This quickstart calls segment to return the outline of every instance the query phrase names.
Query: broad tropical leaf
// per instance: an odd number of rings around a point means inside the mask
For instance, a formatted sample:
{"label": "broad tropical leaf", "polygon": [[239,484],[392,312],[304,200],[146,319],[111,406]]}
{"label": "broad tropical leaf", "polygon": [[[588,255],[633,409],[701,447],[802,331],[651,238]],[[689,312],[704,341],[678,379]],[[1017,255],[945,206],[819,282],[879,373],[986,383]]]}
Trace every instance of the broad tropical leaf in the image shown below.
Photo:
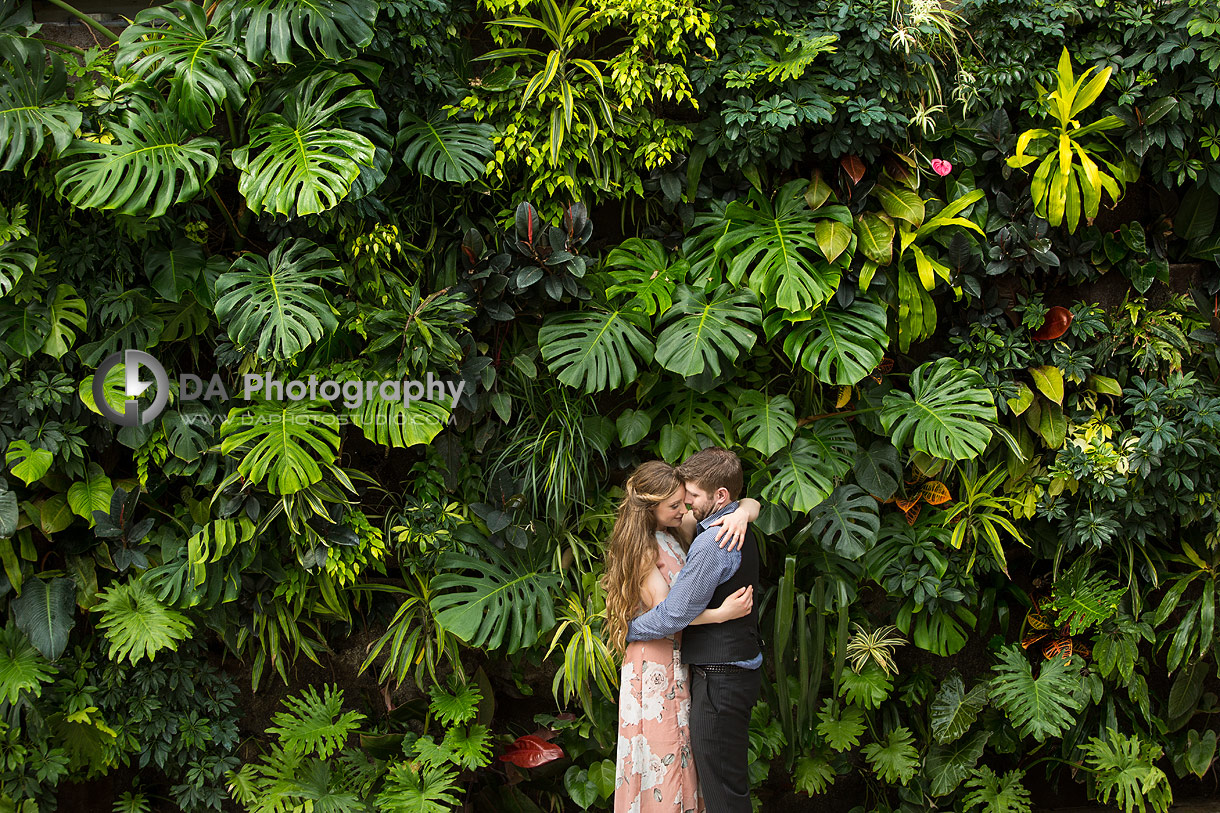
{"label": "broad tropical leaf", "polygon": [[368,439],[378,444],[400,448],[429,443],[449,424],[452,408],[451,397],[446,395],[444,399],[428,400],[412,400],[406,404],[400,399],[366,398],[358,409],[351,413],[353,421]]}
{"label": "broad tropical leaf", "polygon": [[459,783],[457,772],[448,766],[433,766],[411,761],[401,760],[391,764],[386,776],[384,787],[376,798],[378,809],[388,811],[410,811],[414,813],[448,813],[459,805],[459,796],[464,791]]}
{"label": "broad tropical leaf", "polygon": [[221,452],[227,456],[243,449],[238,469],[240,473],[257,484],[265,483],[272,494],[291,494],[320,481],[323,475],[323,467],[334,463],[339,448],[338,421],[334,414],[307,401],[263,403],[231,410],[221,428]]}
{"label": "broad tropical leaf", "polygon": [[42,684],[53,682],[56,671],[30,642],[25,634],[10,622],[6,627],[0,630],[0,701],[15,705],[23,692],[30,692],[36,697],[41,695]]}
{"label": "broad tropical leaf", "polygon": [[11,600],[10,610],[19,629],[26,634],[33,646],[49,660],[56,660],[66,649],[70,632],[75,624],[76,589],[75,582],[69,578],[55,578],[47,582],[37,577],[25,580],[21,595]]}
{"label": "broad tropical leaf", "polygon": [[981,455],[991,439],[997,415],[992,392],[986,387],[980,374],[972,368],[965,368],[955,359],[946,357],[920,366],[912,374],[910,380],[911,393],[896,391],[885,395],[880,418],[896,447],[902,449],[908,445],[917,450],[942,459],[965,460]]}
{"label": "broad tropical leaf", "polygon": [[298,62],[292,51],[293,44],[314,54],[333,60],[347,59],[371,43],[379,7],[374,0],[224,0],[216,10],[213,18],[223,28],[244,40],[246,57],[252,62],[261,63],[268,52],[280,64]]}
{"label": "broad tropical leaf", "polygon": [[763,490],[763,498],[782,503],[795,512],[802,513],[809,511],[829,497],[837,481],[850,470],[852,458],[857,450],[853,433],[844,420],[829,421],[819,421],[813,429],[807,428],[800,431],[791,445],[774,458],[771,465],[772,479]]}
{"label": "broad tropical leaf", "polygon": [[[773,203],[753,189],[748,202],[735,201],[726,208],[727,227],[713,245],[717,258],[729,258],[727,279],[737,285],[748,275],[748,284],[767,304],[792,312],[809,311],[829,300],[838,287],[842,270],[851,261],[855,239],[851,233],[852,219],[847,207],[836,205],[825,206],[811,211],[805,199],[808,181],[795,180],[781,188]],[[826,240],[819,240],[818,225],[827,221],[845,227],[849,248],[830,261],[822,247]]]}
{"label": "broad tropical leaf", "polygon": [[208,294],[214,290],[215,280],[228,267],[225,259],[218,255],[205,257],[202,247],[191,241],[180,238],[171,247],[152,249],[145,254],[144,270],[154,290],[169,302],[178,302],[187,291],[195,291],[197,300],[211,305],[213,297]]}
{"label": "broad tropical leaf", "polygon": [[108,656],[117,663],[127,659],[133,666],[146,656],[151,662],[156,653],[164,649],[176,649],[177,643],[188,636],[192,623],[186,616],[163,605],[151,591],[137,578],[126,583],[113,585],[99,596],[99,601],[92,609],[103,614],[98,625],[103,631],[108,643]]}
{"label": "broad tropical leaf", "polygon": [[844,706],[836,716],[833,698],[826,698],[818,716],[817,732],[833,750],[841,752],[859,744],[859,737],[865,732],[865,720],[863,711],[859,707],[852,705]]}
{"label": "broad tropical leaf", "polygon": [[403,160],[410,167],[424,176],[447,183],[467,183],[483,175],[488,162],[494,154],[493,129],[490,125],[465,122],[433,123],[407,113],[399,124],[410,123],[398,135],[398,145],[403,148]]}
{"label": "broad tropical leaf", "polygon": [[204,7],[186,0],[176,0],[166,5],[143,9],[121,34],[114,65],[120,68],[129,68],[150,83],[168,75],[170,85],[169,104],[185,122],[202,132],[211,128],[216,108],[228,101],[236,108],[242,104],[254,80],[253,73],[228,36],[209,24]]}
{"label": "broad tropical leaf", "polygon": [[933,745],[925,758],[924,775],[931,781],[931,793],[935,796],[944,796],[954,791],[973,772],[978,760],[982,755],[986,743],[992,732],[983,730],[948,745]]}
{"label": "broad tropical leaf", "polygon": [[650,316],[657,313],[665,313],[671,307],[675,287],[686,279],[691,264],[684,259],[671,259],[669,252],[659,241],[632,237],[626,240],[611,251],[605,260],[604,267],[615,283],[606,289],[606,297],[611,299],[625,293],[631,297],[624,305],[624,309],[640,311]]}
{"label": "broad tropical leaf", "polygon": [[66,99],[67,75],[62,58],[56,53],[50,53],[49,65],[47,51],[41,44],[31,39],[4,37],[0,39],[0,171],[8,171],[23,163],[27,165],[40,153],[48,136],[53,141],[56,153],[62,153],[71,142],[82,121],[82,112]]}
{"label": "broad tropical leaf", "polygon": [[36,238],[31,235],[26,223],[28,205],[18,204],[10,208],[0,205],[0,297],[6,296],[25,275],[35,273],[38,259],[38,244]]}
{"label": "broad tropical leaf", "polygon": [[60,192],[75,206],[116,211],[125,214],[159,217],[172,205],[190,200],[198,195],[217,170],[219,144],[215,138],[197,136],[174,115],[153,109],[144,99],[134,96],[126,122],[110,124],[115,139],[109,143],[78,139],[63,152],[63,156],[84,155],[89,157],[64,166],[55,176]]}
{"label": "broad tropical leaf", "polygon": [[637,360],[645,366],[652,360],[654,349],[645,332],[648,327],[648,317],[638,312],[620,310],[608,311],[597,309],[549,315],[538,335],[541,352],[551,371],[557,374],[561,382],[589,393],[610,389],[634,382],[638,375]]}
{"label": "broad tropical leaf", "polygon": [[951,743],[961,737],[970,727],[987,701],[987,685],[983,683],[977,684],[968,692],[960,675],[953,673],[944,680],[930,707],[930,727],[936,741],[943,744]]}
{"label": "broad tropical leaf", "polygon": [[84,300],[71,285],[61,284],[56,286],[53,297],[46,304],[46,312],[49,329],[41,351],[59,359],[71,349],[76,339],[76,330],[85,330],[87,323],[87,307]]}
{"label": "broad tropical leaf", "polygon": [[745,444],[769,457],[784,449],[792,442],[797,429],[794,403],[785,395],[777,395],[769,399],[762,393],[756,390],[747,390],[742,392],[733,413],[733,421]]}
{"label": "broad tropical leaf", "polygon": [[242,172],[237,186],[250,208],[257,213],[283,214],[291,217],[318,213],[334,207],[348,195],[362,168],[373,165],[376,147],[369,138],[342,126],[341,115],[350,111],[377,107],[371,91],[362,87],[358,77],[326,71],[309,75],[292,92],[282,96],[283,112],[263,111],[251,126],[249,143],[233,151],[233,163]]}
{"label": "broad tropical leaf", "polygon": [[236,347],[252,349],[262,359],[288,360],[336,327],[337,322],[325,293],[315,280],[340,280],[344,277],[333,254],[302,237],[282,241],[267,258],[252,254],[244,254],[235,261],[229,272],[221,276],[216,285],[216,315],[223,322],[227,322],[228,334]]}
{"label": "broad tropical leaf", "polygon": [[904,785],[914,777],[919,766],[919,753],[914,744],[914,737],[909,729],[900,726],[889,731],[884,741],[866,745],[863,750],[865,756],[878,778],[887,783]]}
{"label": "broad tropical leaf", "polygon": [[809,530],[814,538],[825,548],[849,560],[857,560],[874,547],[880,526],[877,500],[856,485],[845,484],[837,487],[828,498],[812,509]]}
{"label": "broad tropical leaf", "polygon": [[33,448],[27,440],[13,440],[5,452],[5,462],[12,475],[22,480],[27,486],[40,479],[49,471],[55,457],[49,450],[40,448]]}
{"label": "broad tropical leaf", "polygon": [[1126,813],[1145,812],[1145,804],[1158,813],[1170,810],[1172,801],[1172,789],[1167,774],[1155,764],[1163,755],[1162,747],[1150,739],[1142,738],[1139,734],[1125,735],[1107,727],[1105,740],[1094,736],[1082,747],[1096,776],[1099,800],[1104,803],[1112,801]]}
{"label": "broad tropical leaf", "polygon": [[1040,741],[1060,735],[1075,722],[1074,713],[1082,709],[1082,701],[1074,694],[1080,680],[1079,668],[1072,658],[1059,656],[1043,661],[1037,679],[1033,675],[1031,665],[1020,645],[1012,645],[1000,650],[1000,661],[992,666],[997,675],[990,681],[989,690],[994,704],[1004,711],[1023,736],[1031,736]]}
{"label": "broad tropical leaf", "polygon": [[984,765],[977,768],[972,777],[966,781],[966,787],[973,789],[963,800],[964,810],[974,810],[979,807],[987,813],[1032,813],[1030,794],[1021,781],[1025,772],[1018,770],[1007,771],[1000,777],[988,766]]}
{"label": "broad tropical leaf", "polygon": [[99,465],[91,462],[86,469],[85,479],[70,485],[67,496],[69,505],[75,514],[90,521],[90,525],[94,525],[93,511],[107,511],[110,506],[111,498],[115,490],[112,482]]}
{"label": "broad tropical leaf", "polygon": [[749,325],[757,325],[761,319],[754,294],[748,290],[736,290],[727,284],[721,286],[708,297],[702,290],[684,285],[678,286],[675,305],[663,317],[664,329],[657,340],[656,361],[663,367],[686,378],[708,371],[713,375],[720,375],[722,361],[733,362],[743,352],[753,347],[758,335]]}
{"label": "broad tropical leaf", "polygon": [[893,498],[903,477],[902,464],[897,451],[892,444],[884,440],[877,440],[872,443],[868,449],[859,449],[853,463],[853,470],[858,484],[880,501],[884,502]]}
{"label": "broad tropical leaf", "polygon": [[495,650],[504,647],[509,654],[530,646],[555,624],[552,592],[558,584],[559,575],[541,570],[523,571],[499,550],[485,546],[486,559],[458,553],[445,554],[438,564],[439,574],[432,579],[431,587],[435,592],[430,604],[439,624],[471,646]]}
{"label": "broad tropical leaf", "polygon": [[[848,309],[828,305],[813,311],[808,320],[799,322],[789,327],[783,346],[785,354],[793,361],[812,373],[823,383],[848,386],[860,382],[880,364],[889,341],[885,308],[866,298],[858,297]],[[768,322],[775,325],[774,317],[769,317]]]}

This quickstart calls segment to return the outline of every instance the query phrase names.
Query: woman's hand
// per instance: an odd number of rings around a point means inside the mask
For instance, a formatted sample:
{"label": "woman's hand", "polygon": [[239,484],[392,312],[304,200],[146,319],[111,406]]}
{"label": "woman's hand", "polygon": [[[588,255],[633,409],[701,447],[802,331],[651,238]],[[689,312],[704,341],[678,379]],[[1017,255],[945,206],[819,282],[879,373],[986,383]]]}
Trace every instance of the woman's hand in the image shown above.
{"label": "woman's hand", "polygon": [[739,589],[725,599],[717,611],[721,616],[721,622],[746,616],[751,612],[753,604],[753,587],[752,585]]}
{"label": "woman's hand", "polygon": [[732,551],[740,550],[744,543],[745,536],[749,523],[757,519],[760,506],[758,502],[750,498],[743,498],[736,510],[726,516],[715,519],[708,523],[708,527],[721,526],[716,537],[719,547]]}

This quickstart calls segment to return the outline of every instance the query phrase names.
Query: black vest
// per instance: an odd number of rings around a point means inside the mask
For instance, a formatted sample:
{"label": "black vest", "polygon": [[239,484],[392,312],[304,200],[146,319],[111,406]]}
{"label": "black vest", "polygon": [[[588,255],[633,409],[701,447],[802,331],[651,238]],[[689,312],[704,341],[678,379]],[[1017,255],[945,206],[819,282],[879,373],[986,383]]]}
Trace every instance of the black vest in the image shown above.
{"label": "black vest", "polygon": [[754,606],[748,615],[722,623],[687,626],[682,632],[681,657],[683,662],[689,664],[719,664],[748,661],[761,653],[761,641],[758,625],[758,606],[762,599],[759,580],[759,559],[757,546],[751,529],[747,529],[741,553],[742,559],[738,570],[726,581],[718,586],[708,604],[709,609],[719,607],[727,597],[737,590],[748,585],[754,585]]}

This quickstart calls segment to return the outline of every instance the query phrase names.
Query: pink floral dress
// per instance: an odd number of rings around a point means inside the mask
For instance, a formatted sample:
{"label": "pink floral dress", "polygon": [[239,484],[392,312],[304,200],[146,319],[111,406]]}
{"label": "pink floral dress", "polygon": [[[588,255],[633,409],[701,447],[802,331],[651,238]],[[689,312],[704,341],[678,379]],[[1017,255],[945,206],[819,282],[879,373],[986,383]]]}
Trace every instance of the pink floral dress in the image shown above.
{"label": "pink floral dress", "polygon": [[[672,638],[631,642],[626,647],[621,674],[614,813],[703,813],[704,806],[698,791],[696,771],[689,736],[690,697],[688,667],[680,661],[680,632]],[[658,567],[671,585],[685,562],[685,554],[674,537],[658,531]]]}

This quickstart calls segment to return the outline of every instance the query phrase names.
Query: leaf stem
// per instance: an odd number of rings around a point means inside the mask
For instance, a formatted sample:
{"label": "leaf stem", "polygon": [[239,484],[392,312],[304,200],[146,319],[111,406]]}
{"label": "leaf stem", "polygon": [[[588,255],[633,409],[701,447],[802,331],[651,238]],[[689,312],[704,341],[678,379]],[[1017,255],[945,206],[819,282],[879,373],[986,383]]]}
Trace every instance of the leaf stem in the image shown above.
{"label": "leaf stem", "polygon": [[48,46],[62,49],[73,53],[83,57],[86,56],[86,51],[82,49],[63,43],[54,40],[38,37],[32,37],[36,40]]}
{"label": "leaf stem", "polygon": [[226,220],[229,224],[235,234],[243,241],[247,239],[240,229],[222,200],[216,192],[210,183],[205,185],[208,192],[211,197],[220,208]]}
{"label": "leaf stem", "polygon": [[839,417],[848,417],[880,411],[883,407],[874,407],[864,409],[817,414],[798,419],[797,423],[798,427],[823,419]]}
{"label": "leaf stem", "polygon": [[103,24],[63,0],[47,0],[53,5],[67,12],[85,24],[93,28],[107,38],[112,43],[116,43],[120,37],[113,32]]}

